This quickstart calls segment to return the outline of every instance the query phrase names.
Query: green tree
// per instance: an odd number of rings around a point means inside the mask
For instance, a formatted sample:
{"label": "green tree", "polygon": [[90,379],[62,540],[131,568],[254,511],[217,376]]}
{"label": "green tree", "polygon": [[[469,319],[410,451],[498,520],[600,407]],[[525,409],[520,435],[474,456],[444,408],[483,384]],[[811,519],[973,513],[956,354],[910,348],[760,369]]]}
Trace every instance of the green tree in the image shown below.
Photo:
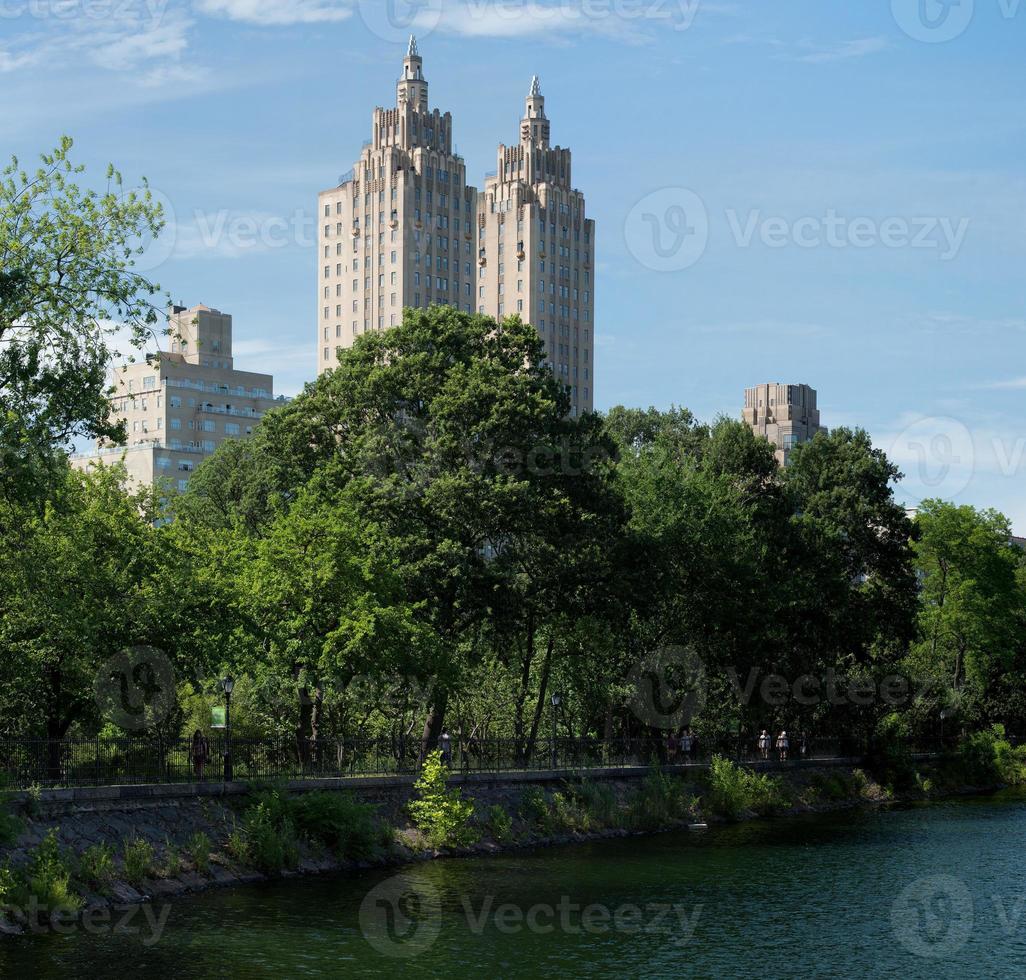
{"label": "green tree", "polygon": [[912,662],[932,676],[944,677],[944,686],[958,697],[969,688],[981,689],[989,678],[1012,667],[1020,641],[1026,597],[1021,576],[1021,554],[1012,542],[1009,521],[999,513],[938,500],[927,500],[922,503],[916,518],[921,535],[913,548],[921,584],[920,624],[923,638],[913,650]]}
{"label": "green tree", "polygon": [[53,152],[42,155],[42,166],[29,174],[16,159],[0,173],[0,493],[37,494],[53,475],[60,480],[58,452],[76,437],[101,437],[124,441],[123,426],[111,417],[108,372],[114,355],[112,336],[119,324],[127,328],[137,347],[159,319],[149,300],[160,288],[132,271],[133,257],[142,251],[141,242],[160,233],[162,212],[145,185],[139,193],[125,191],[120,173],[109,166],[104,191],[82,190],[73,179],[84,170],[71,162],[72,139],[64,137]]}

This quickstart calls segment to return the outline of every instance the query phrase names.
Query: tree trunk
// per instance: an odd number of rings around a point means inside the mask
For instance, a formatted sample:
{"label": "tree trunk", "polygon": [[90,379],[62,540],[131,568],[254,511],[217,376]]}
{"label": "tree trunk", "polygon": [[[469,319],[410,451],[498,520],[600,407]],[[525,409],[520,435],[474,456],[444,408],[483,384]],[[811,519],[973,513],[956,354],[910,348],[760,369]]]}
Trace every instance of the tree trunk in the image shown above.
{"label": "tree trunk", "polygon": [[547,692],[550,676],[552,655],[554,646],[554,637],[550,635],[547,645],[543,663],[538,695],[529,736],[525,749],[525,760],[530,758],[534,750],[538,731],[547,696]]}
{"label": "tree trunk", "polygon": [[438,746],[438,741],[443,729],[444,720],[448,702],[448,691],[438,687],[434,694],[434,699],[426,717],[421,740],[420,762],[423,762],[429,752]]}

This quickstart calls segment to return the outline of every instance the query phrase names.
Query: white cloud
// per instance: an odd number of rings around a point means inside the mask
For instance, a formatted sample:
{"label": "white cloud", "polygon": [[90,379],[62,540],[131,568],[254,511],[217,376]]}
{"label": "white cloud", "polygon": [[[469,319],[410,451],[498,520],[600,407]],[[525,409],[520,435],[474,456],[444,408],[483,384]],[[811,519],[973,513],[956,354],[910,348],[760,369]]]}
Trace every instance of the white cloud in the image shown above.
{"label": "white cloud", "polygon": [[539,0],[447,0],[438,11],[425,21],[438,20],[438,30],[468,37],[520,38],[537,37],[565,41],[584,34],[600,35],[635,43],[650,37],[652,29],[676,32],[686,31],[701,16],[716,14],[735,14],[736,8],[734,4],[708,2],[704,0],[664,0],[638,3],[627,0],[556,0],[550,3]]}
{"label": "white cloud", "polygon": [[809,64],[823,64],[860,58],[885,50],[889,45],[885,37],[870,37],[849,40],[834,44],[824,44],[805,39],[795,43],[786,42],[775,36],[765,35],[736,34],[724,39],[723,43],[735,45],[754,45],[772,48],[777,52],[776,57],[786,60],[793,60]]}
{"label": "white cloud", "polygon": [[808,45],[814,49],[797,57],[797,60],[811,64],[820,64],[860,58],[883,50],[889,45],[884,37],[870,37],[846,41],[836,45],[825,47]]}
{"label": "white cloud", "polygon": [[352,3],[347,0],[197,0],[196,9],[202,13],[235,21],[263,26],[280,26],[304,23],[342,22],[352,16]]}
{"label": "white cloud", "polygon": [[[194,20],[180,10],[168,10],[165,5],[149,0],[120,0],[107,10],[105,16],[37,17],[32,30],[13,33],[0,53],[0,72],[13,72],[30,67],[64,68],[77,66],[86,61],[103,68],[121,71],[134,70],[141,66],[156,68],[179,63],[188,46],[188,36]],[[13,24],[25,23],[22,18]]]}
{"label": "white cloud", "polygon": [[984,387],[993,390],[1011,390],[1026,389],[1026,377],[1022,377],[1013,379],[993,382]]}

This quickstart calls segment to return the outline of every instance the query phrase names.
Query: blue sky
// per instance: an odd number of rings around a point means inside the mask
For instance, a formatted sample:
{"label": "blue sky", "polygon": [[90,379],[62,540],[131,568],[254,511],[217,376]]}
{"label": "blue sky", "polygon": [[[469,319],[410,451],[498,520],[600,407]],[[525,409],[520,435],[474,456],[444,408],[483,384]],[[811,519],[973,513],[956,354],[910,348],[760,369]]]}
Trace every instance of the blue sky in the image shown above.
{"label": "blue sky", "polygon": [[295,393],[314,373],[317,259],[312,241],[317,194],[351,167],[368,135],[373,106],[390,105],[411,19],[419,38],[433,104],[453,112],[458,147],[479,186],[500,141],[513,142],[532,73],[540,75],[555,142],[573,148],[575,178],[597,223],[596,406],[685,404],[703,418],[740,414],[744,386],[763,381],[805,381],[818,389],[824,425],[861,425],[906,469],[905,500],[935,495],[1003,510],[1026,535],[1026,315],[1026,113],[1026,0],[827,0],[736,3],[715,0],[424,0],[413,7],[374,0],[0,0],[0,150],[28,161],[66,131],[91,170],[113,160],[131,181],[145,174],[170,209],[172,228],[151,254],[152,275],[180,302],[214,305],[235,315],[237,366],[274,372],[279,392]]}

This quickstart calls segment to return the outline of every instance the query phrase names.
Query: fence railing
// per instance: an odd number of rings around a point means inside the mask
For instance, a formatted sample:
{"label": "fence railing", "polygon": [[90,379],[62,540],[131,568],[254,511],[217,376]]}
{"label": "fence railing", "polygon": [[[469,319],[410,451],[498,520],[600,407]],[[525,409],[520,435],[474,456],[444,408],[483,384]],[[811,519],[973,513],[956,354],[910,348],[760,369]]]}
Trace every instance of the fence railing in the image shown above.
{"label": "fence railing", "polygon": [[[677,740],[644,737],[607,740],[573,738],[539,739],[528,751],[518,739],[460,739],[454,736],[438,745],[453,772],[486,773],[638,767],[652,765],[704,765],[715,753],[746,763],[786,761],[792,765],[832,759],[865,757],[869,747],[856,738],[791,739],[785,760],[775,745],[763,753],[754,736],[696,742],[686,754]],[[197,758],[190,740],[165,741],[141,738],[76,740],[0,740],[0,780],[9,788],[94,786],[223,780],[228,743],[222,734],[209,739],[206,759]],[[231,747],[233,779],[294,779],[413,774],[420,769],[423,750],[419,739],[348,739],[305,741],[287,738],[253,740],[232,738]],[[914,754],[933,754],[943,749],[939,740],[909,747]]]}

